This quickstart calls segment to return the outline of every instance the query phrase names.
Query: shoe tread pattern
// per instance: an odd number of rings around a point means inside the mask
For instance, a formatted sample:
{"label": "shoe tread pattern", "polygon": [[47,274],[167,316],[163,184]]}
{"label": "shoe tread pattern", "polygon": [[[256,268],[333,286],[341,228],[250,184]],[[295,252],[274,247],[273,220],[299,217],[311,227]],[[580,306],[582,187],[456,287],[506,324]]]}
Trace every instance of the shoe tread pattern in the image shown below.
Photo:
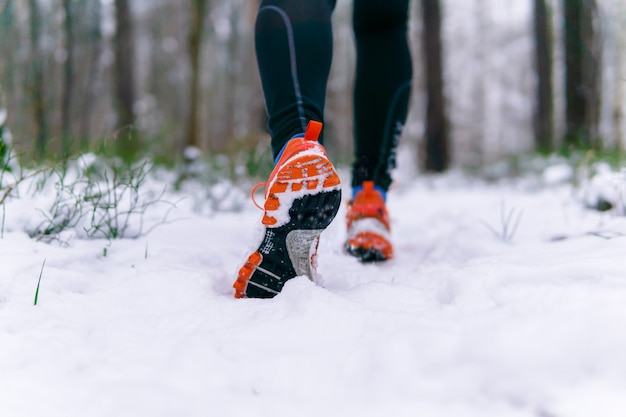
{"label": "shoe tread pattern", "polygon": [[[266,227],[264,238],[256,252],[260,257],[252,255],[240,271],[235,286],[238,297],[261,298],[271,298],[280,292],[287,281],[299,275],[293,264],[294,260],[302,271],[302,258],[305,253],[310,264],[311,247],[316,244],[317,238],[322,231],[328,227],[338,212],[341,200],[341,189],[336,189],[315,194],[307,195],[294,200],[289,212],[289,219],[288,223],[279,227]],[[304,272],[312,279],[312,270],[309,264]],[[299,255],[299,260],[293,259],[294,253]],[[295,231],[299,238],[289,238],[294,236]],[[294,243],[301,247],[293,248]],[[305,231],[310,233],[300,233]]]}

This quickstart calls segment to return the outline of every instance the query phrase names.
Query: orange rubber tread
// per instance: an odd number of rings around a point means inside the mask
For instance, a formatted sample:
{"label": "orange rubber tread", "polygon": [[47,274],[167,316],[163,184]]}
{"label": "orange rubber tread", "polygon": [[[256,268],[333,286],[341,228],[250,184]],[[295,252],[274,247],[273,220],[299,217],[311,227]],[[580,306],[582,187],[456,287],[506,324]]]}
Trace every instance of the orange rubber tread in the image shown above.
{"label": "orange rubber tread", "polygon": [[253,252],[248,258],[245,264],[240,268],[237,279],[233,285],[235,291],[235,298],[245,298],[245,290],[247,286],[248,280],[250,279],[256,268],[262,261],[262,255],[258,252]]}
{"label": "orange rubber tread", "polygon": [[358,234],[347,242],[349,245],[355,248],[362,248],[368,250],[375,250],[381,253],[385,259],[390,259],[393,255],[393,249],[391,244],[382,236],[373,232],[365,231]]}

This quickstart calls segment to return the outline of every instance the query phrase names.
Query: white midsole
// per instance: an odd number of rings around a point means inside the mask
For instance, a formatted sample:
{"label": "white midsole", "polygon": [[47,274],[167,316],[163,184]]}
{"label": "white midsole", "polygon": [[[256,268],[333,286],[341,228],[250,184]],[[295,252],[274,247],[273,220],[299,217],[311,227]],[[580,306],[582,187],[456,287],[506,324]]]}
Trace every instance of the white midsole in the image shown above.
{"label": "white midsole", "polygon": [[364,232],[372,232],[377,234],[389,240],[391,236],[389,231],[382,222],[377,219],[372,217],[367,217],[369,218],[364,218],[353,221],[348,231],[348,239],[354,238],[357,234]]}

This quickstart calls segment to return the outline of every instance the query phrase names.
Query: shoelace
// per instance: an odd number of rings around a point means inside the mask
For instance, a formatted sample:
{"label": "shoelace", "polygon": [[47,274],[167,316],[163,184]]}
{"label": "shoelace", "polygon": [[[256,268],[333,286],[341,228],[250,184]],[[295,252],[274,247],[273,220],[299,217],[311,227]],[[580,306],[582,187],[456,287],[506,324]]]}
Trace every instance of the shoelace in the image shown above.
{"label": "shoelace", "polygon": [[261,182],[257,184],[251,189],[250,195],[251,199],[255,206],[261,210],[264,210],[264,207],[259,204],[256,200],[254,194],[258,188],[265,187],[267,186],[267,182]]}

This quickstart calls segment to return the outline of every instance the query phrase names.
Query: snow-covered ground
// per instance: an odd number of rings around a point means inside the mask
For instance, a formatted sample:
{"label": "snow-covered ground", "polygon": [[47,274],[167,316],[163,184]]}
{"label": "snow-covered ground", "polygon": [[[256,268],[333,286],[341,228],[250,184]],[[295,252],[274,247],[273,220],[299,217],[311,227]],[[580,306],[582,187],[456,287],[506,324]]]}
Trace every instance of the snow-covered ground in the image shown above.
{"label": "snow-covered ground", "polygon": [[[623,417],[626,413],[626,218],[611,212],[602,213],[584,209],[579,191],[560,181],[559,169],[542,178],[489,184],[454,174],[400,181],[388,197],[397,257],[386,264],[362,265],[342,253],[344,210],[321,238],[318,267],[324,283],[321,287],[301,276],[289,282],[282,293],[272,300],[235,300],[231,287],[235,274],[260,235],[260,212],[249,202],[241,212],[213,211],[196,194],[179,201],[168,222],[142,238],[113,241],[70,238],[66,245],[40,242],[27,237],[28,217],[40,216],[41,201],[24,194],[6,203],[3,237],[0,241],[0,417],[274,416],[517,417]],[[36,286],[44,262],[38,305],[33,305]],[[155,206],[157,219],[170,206]],[[174,201],[185,195],[165,195]]]}

